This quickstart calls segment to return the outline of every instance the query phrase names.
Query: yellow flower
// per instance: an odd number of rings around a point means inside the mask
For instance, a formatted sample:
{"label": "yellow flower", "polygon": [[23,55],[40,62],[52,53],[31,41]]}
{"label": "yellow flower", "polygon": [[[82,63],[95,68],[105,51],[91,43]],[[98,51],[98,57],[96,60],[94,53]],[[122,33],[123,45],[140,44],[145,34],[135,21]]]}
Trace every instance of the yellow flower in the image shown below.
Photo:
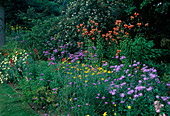
{"label": "yellow flower", "polygon": [[87,75],[84,76],[87,77]]}
{"label": "yellow flower", "polygon": [[75,78],[77,77],[72,77]]}
{"label": "yellow flower", "polygon": [[81,79],[81,78],[80,77],[80,79]]}
{"label": "yellow flower", "polygon": [[79,64],[80,62],[81,61],[76,62]]}
{"label": "yellow flower", "polygon": [[104,112],[103,116],[106,116],[107,114],[107,112]]}
{"label": "yellow flower", "polygon": [[88,67],[85,67],[85,69],[88,69]]}
{"label": "yellow flower", "polygon": [[113,105],[116,106],[116,104]]}
{"label": "yellow flower", "polygon": [[81,77],[81,75],[77,76],[80,77]]}
{"label": "yellow flower", "polygon": [[104,78],[100,79],[103,80],[104,80]]}
{"label": "yellow flower", "polygon": [[116,115],[116,113],[113,114]]}
{"label": "yellow flower", "polygon": [[71,68],[73,68],[72,66]]}
{"label": "yellow flower", "polygon": [[79,71],[79,68],[77,68],[77,71]]}
{"label": "yellow flower", "polygon": [[87,115],[85,116],[89,116],[91,115]]}
{"label": "yellow flower", "polygon": [[113,109],[112,111],[114,111]]}
{"label": "yellow flower", "polygon": [[64,66],[63,68],[65,68]]}
{"label": "yellow flower", "polygon": [[131,106],[128,106],[129,109],[131,109]]}
{"label": "yellow flower", "polygon": [[87,82],[88,82],[88,80],[84,81]]}
{"label": "yellow flower", "polygon": [[69,72],[66,73],[69,74]]}
{"label": "yellow flower", "polygon": [[111,71],[108,71],[108,73],[111,73]]}
{"label": "yellow flower", "polygon": [[131,99],[131,97],[128,98]]}
{"label": "yellow flower", "polygon": [[82,64],[82,68],[83,67],[86,65]]}
{"label": "yellow flower", "polygon": [[108,70],[104,70],[104,73],[108,72],[106,71]]}
{"label": "yellow flower", "polygon": [[71,64],[70,62],[69,64]]}
{"label": "yellow flower", "polygon": [[94,73],[91,74],[94,75]]}

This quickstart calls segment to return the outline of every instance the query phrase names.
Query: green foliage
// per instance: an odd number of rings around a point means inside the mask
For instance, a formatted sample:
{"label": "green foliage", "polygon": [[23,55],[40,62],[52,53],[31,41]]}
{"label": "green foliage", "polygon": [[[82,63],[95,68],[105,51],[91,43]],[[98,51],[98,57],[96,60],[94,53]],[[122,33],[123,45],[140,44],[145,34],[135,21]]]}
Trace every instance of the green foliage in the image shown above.
{"label": "green foliage", "polygon": [[123,13],[123,9],[121,9],[121,6],[118,6],[114,4],[111,2],[107,3],[106,1],[99,1],[91,0],[93,1],[88,1],[76,0],[78,1],[71,2],[68,4],[65,15],[60,18],[60,22],[56,26],[55,28],[56,34],[57,39],[61,39],[64,43],[76,43],[77,41],[81,42],[83,41],[83,37],[80,37],[81,33],[78,33],[76,30],[76,25],[83,24],[87,26],[87,30],[88,30],[92,29],[89,24],[90,24],[90,20],[93,20],[98,22],[99,23],[99,27],[103,32],[109,29],[113,25],[113,21],[114,21],[121,16],[118,15],[122,15],[124,14],[119,12],[122,11]]}
{"label": "green foliage", "polygon": [[[35,25],[35,26],[31,28],[31,32],[29,32],[25,34],[22,37],[21,35],[21,40],[19,41],[25,41],[21,43],[20,42],[20,46],[21,46],[25,49],[27,50],[28,48],[31,52],[32,51],[36,48],[38,52],[39,56],[40,54],[40,59],[43,55],[43,51],[51,48],[51,46],[46,43],[49,40],[54,37],[55,33],[54,29],[53,29],[55,25],[59,22],[60,19],[57,17],[53,18],[50,18],[46,20],[43,21],[39,19],[37,20],[33,20],[32,22],[37,25]],[[30,48],[32,49],[29,49]]]}

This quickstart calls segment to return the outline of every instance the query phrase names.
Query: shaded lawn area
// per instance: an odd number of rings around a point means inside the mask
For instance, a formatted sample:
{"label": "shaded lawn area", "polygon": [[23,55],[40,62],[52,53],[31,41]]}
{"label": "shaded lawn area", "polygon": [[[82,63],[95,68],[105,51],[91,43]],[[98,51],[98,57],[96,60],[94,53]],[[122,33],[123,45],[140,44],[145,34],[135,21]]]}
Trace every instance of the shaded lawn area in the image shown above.
{"label": "shaded lawn area", "polygon": [[38,116],[38,114],[36,114],[34,110],[33,111],[29,105],[24,105],[22,101],[20,99],[16,92],[7,84],[0,84],[0,116]]}

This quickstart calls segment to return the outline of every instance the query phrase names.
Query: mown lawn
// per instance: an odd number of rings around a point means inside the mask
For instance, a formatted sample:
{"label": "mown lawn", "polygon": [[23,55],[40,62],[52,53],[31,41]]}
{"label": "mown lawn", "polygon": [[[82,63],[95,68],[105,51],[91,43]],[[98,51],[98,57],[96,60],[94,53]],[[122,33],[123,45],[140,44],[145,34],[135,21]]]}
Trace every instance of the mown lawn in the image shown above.
{"label": "mown lawn", "polygon": [[34,110],[33,111],[29,105],[24,105],[22,101],[20,99],[16,92],[7,84],[0,84],[0,116],[38,116],[38,114],[36,114]]}

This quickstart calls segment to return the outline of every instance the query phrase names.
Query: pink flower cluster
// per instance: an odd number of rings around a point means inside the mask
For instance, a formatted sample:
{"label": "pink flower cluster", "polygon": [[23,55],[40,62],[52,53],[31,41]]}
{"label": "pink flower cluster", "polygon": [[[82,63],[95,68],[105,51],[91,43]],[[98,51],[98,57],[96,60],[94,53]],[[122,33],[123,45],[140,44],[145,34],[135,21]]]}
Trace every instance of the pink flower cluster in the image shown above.
{"label": "pink flower cluster", "polygon": [[[158,113],[160,113],[161,108],[165,106],[163,104],[159,105],[159,101],[155,101],[154,103],[155,111]],[[166,116],[164,113],[163,112],[163,116]],[[162,116],[161,114],[158,116]]]}

